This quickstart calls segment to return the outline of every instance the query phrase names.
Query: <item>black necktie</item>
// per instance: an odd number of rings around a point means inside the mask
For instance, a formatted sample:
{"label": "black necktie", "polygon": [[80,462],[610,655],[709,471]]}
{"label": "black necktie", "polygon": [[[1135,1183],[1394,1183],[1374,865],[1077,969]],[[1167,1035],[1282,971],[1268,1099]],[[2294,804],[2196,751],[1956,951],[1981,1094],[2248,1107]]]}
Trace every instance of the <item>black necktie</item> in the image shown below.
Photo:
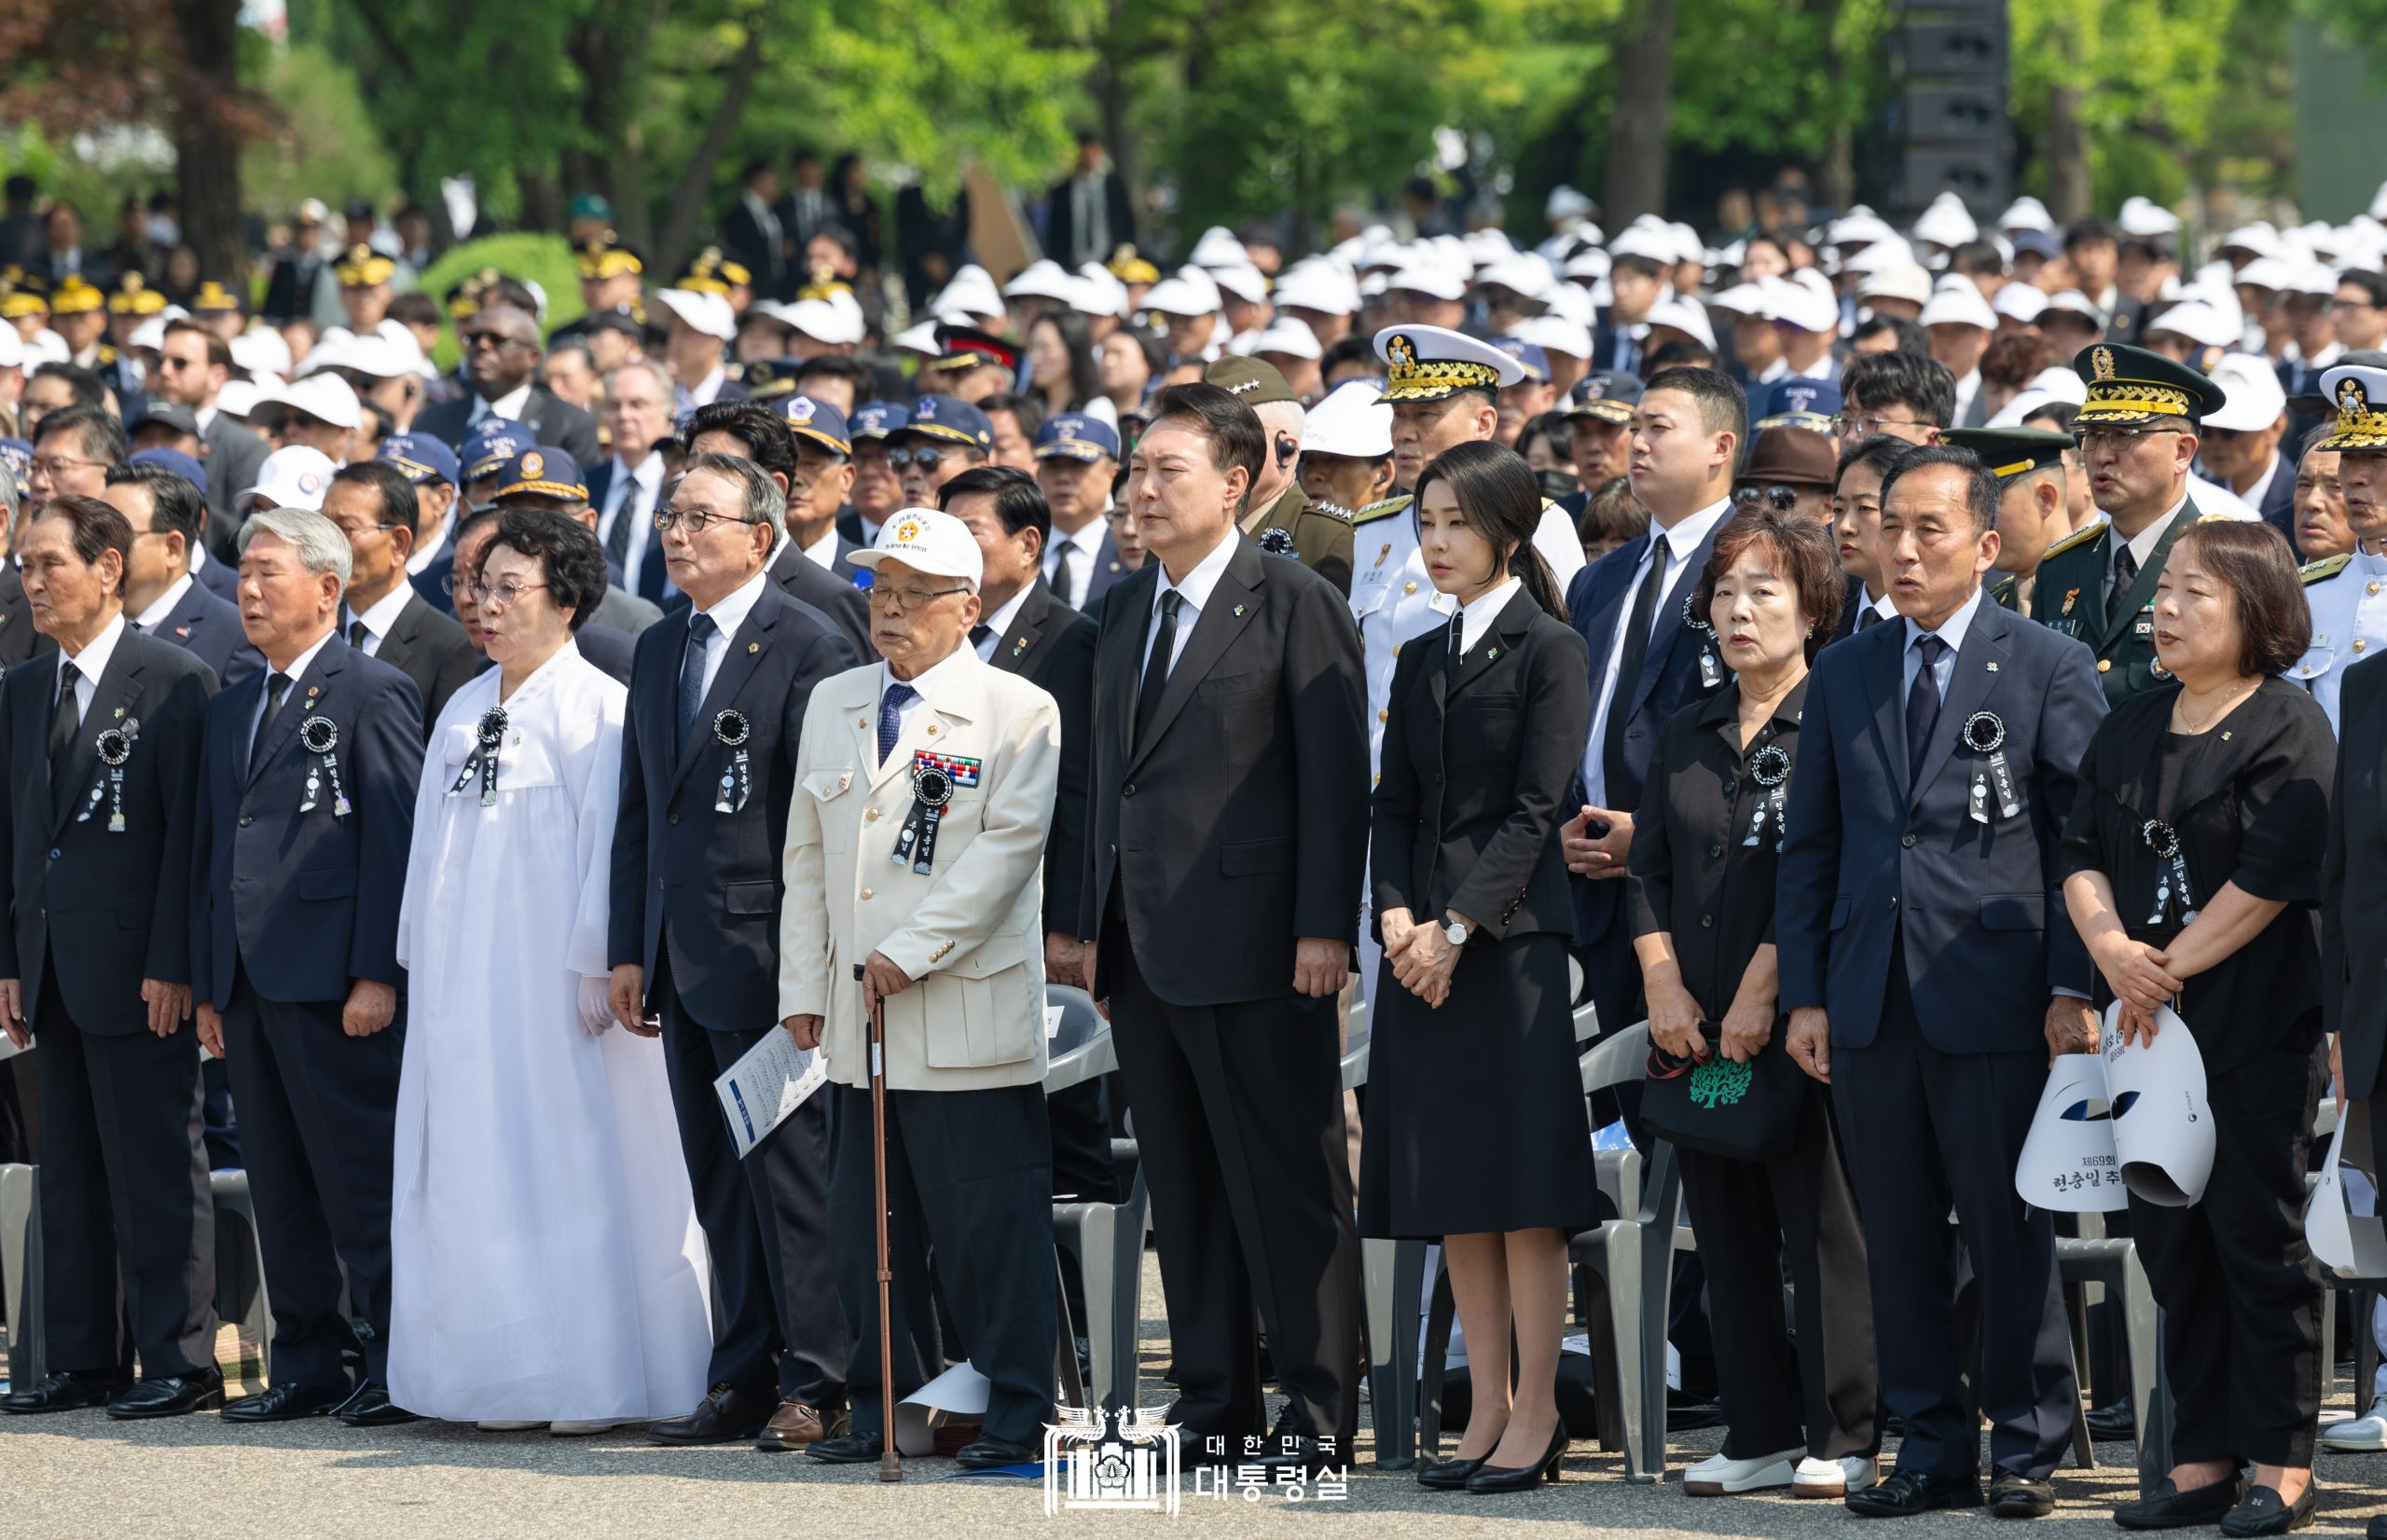
{"label": "black necktie", "polygon": [[1650,567],[1636,593],[1627,619],[1615,690],[1609,702],[1603,748],[1605,798],[1611,806],[1620,804],[1630,772],[1624,757],[1625,732],[1639,676],[1643,668],[1655,612],[1663,588],[1671,550],[1665,536],[1660,533],[1652,540]]}
{"label": "black necktie", "polygon": [[360,651],[364,650],[366,642],[371,633],[369,628],[361,618],[352,619],[348,628],[348,640],[352,647]]}
{"label": "black necktie", "polygon": [[1074,590],[1069,572],[1069,559],[1075,549],[1070,543],[1062,542],[1056,544],[1054,571],[1049,582],[1063,603],[1075,607]]}
{"label": "black necktie", "polygon": [[2129,608],[2130,592],[2138,572],[2138,561],[2126,543],[2118,549],[2115,556],[2112,585],[2106,597],[2106,627],[2109,633],[2117,627]]}
{"label": "black necktie", "polygon": [[1855,629],[1859,632],[1883,618],[1878,611],[1871,603],[1868,602],[1860,606],[1857,613]]}
{"label": "black necktie", "polygon": [[287,693],[293,682],[290,675],[277,671],[270,674],[267,684],[265,703],[251,742],[249,759],[252,769],[278,717]]}
{"label": "black necktie", "polygon": [[1137,744],[1142,745],[1157,714],[1173,660],[1180,611],[1183,601],[1181,593],[1173,589],[1162,596],[1160,619],[1143,673],[1137,708]]}
{"label": "black necktie", "polygon": [[61,661],[59,691],[48,739],[48,752],[54,784],[64,777],[72,751],[73,740],[81,718],[76,694],[76,683],[81,675],[72,661]]}
{"label": "black necktie", "polygon": [[980,647],[991,633],[991,627],[983,622],[971,627],[969,639],[973,649]]}
{"label": "black necktie", "polygon": [[1932,738],[1942,702],[1934,666],[1948,645],[1935,635],[1925,634],[1912,643],[1921,662],[1906,703],[1906,730],[1911,788],[1918,776]]}
{"label": "black necktie", "polygon": [[697,612],[691,614],[680,677],[677,707],[675,749],[683,752],[695,729],[704,697],[704,678],[708,640],[718,628],[715,621],[708,613]]}
{"label": "black necktie", "polygon": [[625,474],[623,490],[617,503],[613,522],[607,532],[604,544],[607,555],[616,566],[626,568],[632,529],[631,526],[639,499],[639,489],[633,478]]}

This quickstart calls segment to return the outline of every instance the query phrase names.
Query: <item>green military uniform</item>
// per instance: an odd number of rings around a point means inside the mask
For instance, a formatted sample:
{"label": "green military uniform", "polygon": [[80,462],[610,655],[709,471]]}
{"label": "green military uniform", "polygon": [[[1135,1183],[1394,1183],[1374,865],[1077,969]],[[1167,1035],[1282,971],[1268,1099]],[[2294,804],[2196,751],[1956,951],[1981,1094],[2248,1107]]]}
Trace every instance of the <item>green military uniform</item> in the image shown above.
{"label": "green military uniform", "polygon": [[[2062,476],[2063,454],[2074,447],[2070,434],[2037,430],[1977,428],[1950,430],[1941,435],[1944,443],[1977,454],[1999,482],[2002,522],[2004,516],[2003,502],[2016,479],[2051,467]],[[2029,573],[2008,572],[1989,588],[1993,603],[2030,619],[2035,615],[2033,603],[2038,586],[2035,571]],[[2063,489],[2058,481],[2059,503]]]}
{"label": "green military uniform", "polygon": [[[1268,504],[1250,508],[1239,521],[1242,531],[1269,554],[1291,557],[1330,581],[1347,598],[1351,589],[1354,543],[1351,514],[1328,504],[1313,503],[1296,482]],[[1242,356],[1227,356],[1207,366],[1204,380],[1228,391],[1255,409],[1272,403],[1299,403],[1277,369],[1262,360]]]}
{"label": "green military uniform", "polygon": [[[2170,680],[2156,657],[2152,605],[2170,549],[2186,529],[2206,517],[2187,499],[2135,574],[2118,606],[2107,604],[2118,533],[2103,519],[2049,547],[2036,572],[2035,618],[2089,645],[2109,705]],[[2087,399],[2075,419],[2076,433],[2127,427],[2194,432],[2201,417],[2224,404],[2224,392],[2201,372],[2144,349],[2100,343],[2080,351],[2073,364],[2086,384]]]}

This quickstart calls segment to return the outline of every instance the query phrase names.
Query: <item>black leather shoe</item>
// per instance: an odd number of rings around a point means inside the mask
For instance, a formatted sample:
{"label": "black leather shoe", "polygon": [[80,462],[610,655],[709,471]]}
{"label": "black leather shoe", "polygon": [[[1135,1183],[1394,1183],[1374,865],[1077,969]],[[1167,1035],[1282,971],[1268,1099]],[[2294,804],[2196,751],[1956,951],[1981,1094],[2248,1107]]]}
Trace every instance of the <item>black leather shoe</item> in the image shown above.
{"label": "black leather shoe", "polygon": [[392,1401],[386,1383],[368,1380],[360,1383],[356,1390],[337,1409],[335,1414],[348,1426],[359,1428],[396,1426],[421,1420],[419,1415],[397,1406]]}
{"label": "black leather shoe", "polygon": [[723,1383],[714,1385],[692,1413],[654,1423],[646,1431],[652,1442],[664,1445],[691,1446],[752,1440],[766,1426],[779,1406],[778,1397],[752,1396]]}
{"label": "black leather shoe", "polygon": [[1552,1441],[1544,1456],[1530,1465],[1516,1467],[1501,1467],[1485,1464],[1468,1477],[1464,1488],[1470,1495],[1530,1491],[1544,1480],[1554,1483],[1560,1479],[1560,1468],[1569,1442],[1567,1432],[1563,1423],[1554,1430]]}
{"label": "black leather shoe", "polygon": [[2251,1485],[2241,1501],[2222,1517],[2219,1527],[2224,1534],[2235,1537],[2279,1535],[2311,1525],[2317,1507],[2317,1482],[2309,1480],[2305,1490],[2292,1505],[2284,1503],[2274,1487]]}
{"label": "black leather shoe", "polygon": [[806,1457],[820,1463],[834,1464],[853,1464],[877,1462],[885,1452],[883,1439],[876,1434],[850,1433],[842,1437],[821,1439],[806,1446],[803,1451]]}
{"label": "black leather shoe", "polygon": [[106,1403],[107,1416],[119,1420],[138,1420],[176,1416],[220,1406],[223,1400],[221,1371],[212,1367],[186,1374],[142,1379]]}
{"label": "black leather shoe", "polygon": [[2136,1436],[2133,1404],[2124,1397],[2104,1407],[2090,1409],[2085,1418],[2088,1430],[2093,1442],[2133,1442]]}
{"label": "black leather shoe", "polygon": [[2367,1523],[2366,1529],[2366,1540],[2387,1540],[2387,1515],[2374,1516]]}
{"label": "black leather shoe", "polygon": [[1419,1486],[1437,1491],[1460,1491],[1465,1489],[1468,1481],[1485,1463],[1485,1456],[1469,1459],[1455,1459],[1418,1468],[1414,1477]]}
{"label": "black leather shoe", "polygon": [[1848,1493],[1842,1502],[1849,1512],[1863,1518],[1897,1518],[1917,1516],[1936,1510],[1981,1506],[1984,1498],[1979,1481],[1972,1478],[1936,1478],[1915,1469],[1899,1468],[1872,1487]]}
{"label": "black leather shoe", "polygon": [[2228,1478],[2181,1492],[2168,1477],[2146,1498],[2118,1506],[2112,1517],[2119,1527],[2135,1532],[2215,1525],[2235,1506],[2237,1482]]}
{"label": "black leather shoe", "polygon": [[2034,1480],[2017,1473],[1999,1471],[1994,1477],[1988,1492],[1988,1506],[1991,1516],[2001,1519],[2034,1519],[2049,1515],[2053,1511],[2054,1500],[2051,1481]]}
{"label": "black leather shoe", "polygon": [[958,1451],[954,1458],[963,1468],[980,1470],[1042,1463],[1042,1451],[1006,1439],[984,1435]]}
{"label": "black leather shoe", "polygon": [[125,1390],[131,1382],[118,1373],[92,1371],[60,1371],[49,1374],[34,1386],[0,1398],[0,1410],[17,1414],[54,1412],[102,1406]]}
{"label": "black leather shoe", "polygon": [[221,1416],[228,1422],[264,1423],[300,1420],[327,1414],[346,1400],[349,1393],[308,1384],[287,1383],[272,1385],[263,1393],[227,1401]]}

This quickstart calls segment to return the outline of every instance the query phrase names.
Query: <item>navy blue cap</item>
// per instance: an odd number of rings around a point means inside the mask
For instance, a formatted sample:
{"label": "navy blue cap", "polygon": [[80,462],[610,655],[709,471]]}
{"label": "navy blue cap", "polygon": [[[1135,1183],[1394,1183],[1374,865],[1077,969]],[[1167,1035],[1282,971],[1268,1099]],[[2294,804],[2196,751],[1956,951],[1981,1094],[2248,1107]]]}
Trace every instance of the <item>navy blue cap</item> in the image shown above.
{"label": "navy blue cap", "polygon": [[2062,254],[2061,237],[2051,232],[2030,230],[2012,232],[2009,239],[2017,255],[2030,253],[2050,260]]}
{"label": "navy blue cap", "polygon": [[874,400],[859,406],[849,419],[849,435],[852,440],[874,439],[884,440],[907,426],[909,413],[903,404],[883,400]]}
{"label": "navy blue cap", "polygon": [[1837,382],[1809,378],[1787,377],[1774,381],[1759,399],[1755,419],[1761,424],[1774,418],[1802,415],[1829,419],[1842,410],[1842,394]]}
{"label": "navy blue cap", "polygon": [[128,459],[129,464],[157,464],[186,480],[204,492],[206,486],[205,473],[198,459],[180,451],[164,447],[154,447],[134,452]]}
{"label": "navy blue cap", "polygon": [[500,474],[506,462],[537,447],[535,435],[528,426],[518,421],[490,415],[472,426],[459,448],[458,458],[464,480],[471,481]]}
{"label": "navy blue cap", "polygon": [[991,450],[992,439],[991,422],[977,406],[954,397],[933,394],[922,397],[913,406],[907,424],[890,432],[890,437],[907,434],[968,446],[985,451]]}
{"label": "navy blue cap", "polygon": [[1491,339],[1491,345],[1513,358],[1525,371],[1526,382],[1545,383],[1552,378],[1546,351],[1540,345],[1511,337]]}
{"label": "navy blue cap", "polygon": [[14,475],[21,486],[29,478],[34,450],[30,443],[20,438],[0,437],[0,465],[5,465]]}
{"label": "navy blue cap", "polygon": [[407,432],[393,434],[383,440],[376,458],[395,465],[416,485],[437,479],[453,486],[462,484],[460,461],[455,451],[433,434]]}
{"label": "navy blue cap", "polygon": [[1080,413],[1065,413],[1047,419],[1039,429],[1034,439],[1035,458],[1065,457],[1088,461],[1103,458],[1118,459],[1120,447],[1116,431],[1101,419]]}
{"label": "navy blue cap", "polygon": [[842,412],[833,404],[802,394],[789,396],[780,404],[780,414],[793,433],[828,448],[841,456],[851,456],[851,443],[848,423]]}
{"label": "navy blue cap", "polygon": [[501,500],[518,494],[545,496],[569,502],[586,502],[590,496],[578,464],[567,451],[549,446],[538,446],[507,461],[499,473],[500,483],[495,495]]}

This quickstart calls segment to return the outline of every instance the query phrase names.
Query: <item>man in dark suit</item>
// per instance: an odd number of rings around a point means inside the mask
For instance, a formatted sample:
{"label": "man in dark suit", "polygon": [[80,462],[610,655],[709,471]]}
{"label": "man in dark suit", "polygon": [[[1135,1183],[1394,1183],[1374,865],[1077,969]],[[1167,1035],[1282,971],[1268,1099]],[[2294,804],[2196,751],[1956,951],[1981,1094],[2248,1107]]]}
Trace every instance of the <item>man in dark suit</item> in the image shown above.
{"label": "man in dark suit", "polygon": [[110,470],[104,500],[124,516],[136,536],[125,584],[124,606],[133,628],[195,653],[225,685],[238,684],[262,666],[258,653],[243,636],[238,608],[198,581],[188,569],[209,517],[202,492],[194,481],[161,463],[138,461]]}
{"label": "man in dark suit", "polygon": [[409,581],[406,564],[419,523],[419,502],[407,474],[387,461],[351,462],[335,473],[324,497],[323,512],[352,542],[352,565],[340,624],[343,638],[356,650],[399,669],[413,681],[422,701],[425,740],[450,695],[477,671],[480,662],[456,621],[433,610]]}
{"label": "man in dark suit", "polygon": [[191,653],[125,626],[120,594],[132,530],[107,502],[72,494],[51,498],[32,523],[20,556],[36,622],[61,649],[55,662],[13,669],[0,687],[7,788],[0,804],[0,839],[7,852],[0,896],[0,1025],[20,1047],[38,1033],[46,1376],[0,1401],[9,1412],[56,1411],[103,1404],[118,1418],[170,1416],[217,1405],[223,1391],[215,1360],[214,1219],[203,1145],[196,1035],[188,1033],[190,854],[200,723],[214,679]]}
{"label": "man in dark suit", "polygon": [[1071,175],[1050,189],[1043,252],[1072,270],[1089,261],[1108,263],[1120,246],[1137,244],[1134,207],[1125,179],[1111,167],[1100,138],[1089,132],[1079,135],[1076,163]]}
{"label": "man in dark suit", "polygon": [[526,311],[508,304],[488,303],[462,326],[461,339],[466,351],[464,371],[474,395],[427,406],[410,426],[414,432],[430,433],[461,449],[466,432],[481,418],[491,414],[524,423],[536,443],[558,445],[582,464],[593,464],[603,458],[594,419],[584,410],[564,402],[534,381],[545,353],[535,320]]}
{"label": "man in dark suit", "polygon": [[[792,490],[799,473],[798,450],[789,423],[768,406],[751,402],[717,402],[697,409],[682,433],[685,453],[718,453],[750,461],[759,465],[785,494]],[[807,557],[793,537],[783,540],[769,563],[769,575],[789,596],[822,616],[853,645],[858,659],[876,656],[864,591]]]}
{"label": "man in dark suit", "polygon": [[1635,410],[1633,482],[1635,496],[1650,513],[1650,535],[1614,550],[1575,576],[1567,590],[1568,616],[1590,648],[1593,725],[1583,756],[1579,812],[1562,827],[1562,843],[1574,887],[1576,949],[1603,1036],[1622,1030],[1642,1018],[1640,972],[1635,957],[1622,881],[1645,777],[1662,726],[1685,702],[1720,688],[1726,680],[1710,631],[1690,624],[1685,610],[1731,508],[1730,492],[1746,418],[1745,392],[1729,377],[1710,368],[1676,368],[1653,377]]}
{"label": "man in dark suit", "polygon": [[615,572],[614,582],[659,607],[667,598],[666,565],[651,518],[663,504],[667,469],[665,450],[671,446],[675,385],[660,363],[637,359],[606,376],[606,419],[612,438],[613,455],[600,462],[581,461],[587,466],[586,502],[593,512],[594,528]]}
{"label": "man in dark suit", "polygon": [[776,207],[780,187],[779,168],[766,159],[750,159],[741,171],[739,199],[725,212],[720,227],[724,244],[744,255],[750,264],[754,298],[784,301],[793,297],[791,243]]}
{"label": "man in dark suit", "polygon": [[298,508],[256,514],[242,531],[254,595],[244,629],[269,670],[217,695],[207,709],[196,822],[191,942],[199,1037],[227,1066],[241,1114],[245,1161],[275,1323],[269,1389],[227,1405],[226,1422],[281,1422],[335,1411],[354,1427],[412,1421],[387,1396],[391,1261],[389,1235],[393,1132],[404,1031],[395,935],[421,756],[421,695],[407,676],[350,648],[335,632],[350,545],[328,518]]}
{"label": "man in dark suit", "polygon": [[1130,487],[1153,559],[1112,591],[1097,643],[1085,874],[1079,933],[1093,944],[1085,972],[1113,1017],[1122,1076],[1149,1176],[1181,1394],[1169,1418],[1192,1434],[1238,1439],[1263,1432],[1264,1408],[1252,1320],[1256,1307],[1288,1403],[1267,1458],[1298,1466],[1348,1451],[1356,1423],[1358,1251],[1339,1085],[1338,997],[1356,942],[1367,827],[1363,668],[1357,628],[1334,586],[1299,564],[1269,559],[1233,529],[1266,447],[1259,418],[1220,387],[1192,383],[1165,391],[1135,455]]}
{"label": "man in dark suit", "polygon": [[[2341,731],[2328,843],[2324,854],[2322,919],[2324,1024],[2333,1036],[2332,1070],[2341,1094],[2354,1101],[2373,1100],[2379,1092],[2382,1056],[2387,1056],[2387,992],[2376,988],[2370,971],[2387,952],[2387,668],[2377,655],[2348,668],[2340,690]],[[2387,1147],[2387,1109],[2371,1107],[2374,1142]]]}
{"label": "man in dark suit", "polygon": [[232,361],[228,341],[213,329],[191,320],[168,321],[151,383],[155,395],[186,406],[195,416],[205,450],[206,491],[211,521],[205,538],[214,557],[229,563],[241,515],[235,502],[239,493],[255,485],[258,470],[270,449],[264,438],[217,408],[219,393],[231,378]]}
{"label": "man in dark suit", "polygon": [[[1881,1397],[1906,1428],[1896,1472],[1845,1502],[1870,1517],[1981,1506],[1976,1422],[1960,1380],[1978,1361],[1977,1405],[1991,1423],[1992,1513],[2026,1519],[2051,1511],[2050,1471],[2066,1446],[2077,1404],[2049,1215],[2019,1200],[2012,1177],[2043,1084],[2048,1055],[2094,1049],[2090,962],[2063,909],[2057,846],[2076,792],[2077,763],[2105,708],[2086,647],[1991,603],[1980,583],[1997,555],[1995,478],[1970,450],[1930,446],[1901,456],[1885,478],[1878,549],[1902,617],[1830,646],[1819,656],[1808,692],[1778,879],[1777,935],[1787,1049],[1814,1078],[1831,1084],[1862,1217],[1876,1322]],[[1979,1359],[1962,1351],[1946,1220],[1952,1205],[1981,1294]]]}
{"label": "man in dark suit", "polygon": [[661,1444],[703,1444],[754,1437],[765,1450],[798,1449],[840,1429],[849,1338],[830,1270],[826,1186],[830,1149],[826,1098],[809,1097],[740,1162],[725,1132],[714,1080],[775,1028],[782,856],[799,733],[814,683],[860,662],[843,637],[786,598],[765,573],[784,498],[752,461],[703,453],[694,457],[664,514],[661,557],[692,603],[648,630],[637,643],[623,743],[622,800],[612,850],[612,1005],[627,1031],[661,1037],[690,1179],[714,1265],[716,1328],[706,1398],[690,1413],[657,1423],[649,1432]]}

